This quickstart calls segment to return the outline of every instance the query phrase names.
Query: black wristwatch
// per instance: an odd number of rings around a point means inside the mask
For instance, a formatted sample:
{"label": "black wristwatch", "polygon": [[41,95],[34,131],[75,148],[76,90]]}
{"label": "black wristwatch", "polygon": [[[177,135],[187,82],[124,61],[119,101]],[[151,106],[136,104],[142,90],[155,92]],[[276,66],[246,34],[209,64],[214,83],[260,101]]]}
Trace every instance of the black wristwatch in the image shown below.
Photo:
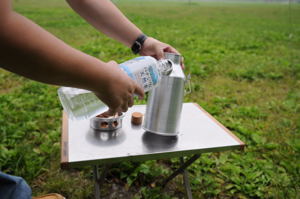
{"label": "black wristwatch", "polygon": [[131,49],[134,54],[138,54],[141,50],[144,42],[147,38],[148,37],[144,34],[141,34],[135,41],[132,46]]}

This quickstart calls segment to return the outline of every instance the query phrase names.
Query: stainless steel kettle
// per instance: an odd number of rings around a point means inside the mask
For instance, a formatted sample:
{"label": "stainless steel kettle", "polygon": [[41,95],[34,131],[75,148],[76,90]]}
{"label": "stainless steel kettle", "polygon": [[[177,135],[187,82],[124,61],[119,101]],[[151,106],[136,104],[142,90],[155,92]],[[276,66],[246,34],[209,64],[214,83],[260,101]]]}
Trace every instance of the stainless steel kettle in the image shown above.
{"label": "stainless steel kettle", "polygon": [[180,65],[181,55],[176,54],[172,53],[165,53],[165,58],[172,60],[174,64],[172,73],[168,76],[164,75],[161,78],[159,85],[150,91],[148,99],[143,127],[146,131],[162,135],[171,136],[177,135],[179,132],[179,123],[181,114],[184,92],[184,87],[186,78],[184,74]]}

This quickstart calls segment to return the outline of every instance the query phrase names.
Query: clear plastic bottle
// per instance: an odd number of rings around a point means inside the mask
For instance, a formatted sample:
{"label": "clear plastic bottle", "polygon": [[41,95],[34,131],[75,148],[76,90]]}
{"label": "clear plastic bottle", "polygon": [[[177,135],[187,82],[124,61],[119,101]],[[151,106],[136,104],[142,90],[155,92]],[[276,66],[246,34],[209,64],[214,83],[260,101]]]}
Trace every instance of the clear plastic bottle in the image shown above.
{"label": "clear plastic bottle", "polygon": [[[152,57],[148,56],[141,56],[125,62],[119,65],[122,70],[142,88],[143,88],[145,93],[155,87],[159,82],[162,75],[169,75],[172,71],[173,64],[171,60],[163,59],[158,61]],[[107,105],[102,102],[93,92],[87,90],[75,88],[67,87],[60,87],[58,90],[59,99],[64,109],[72,119],[86,119],[108,110]]]}

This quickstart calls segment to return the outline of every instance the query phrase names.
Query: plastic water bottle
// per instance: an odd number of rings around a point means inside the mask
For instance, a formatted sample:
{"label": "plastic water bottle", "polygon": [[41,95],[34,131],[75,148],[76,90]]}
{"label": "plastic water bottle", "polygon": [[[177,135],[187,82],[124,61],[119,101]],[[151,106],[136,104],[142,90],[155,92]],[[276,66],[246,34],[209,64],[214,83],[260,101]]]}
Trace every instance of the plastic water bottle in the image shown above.
{"label": "plastic water bottle", "polygon": [[[155,87],[159,82],[162,75],[168,75],[172,72],[173,62],[168,59],[163,59],[158,61],[152,57],[148,56],[141,56],[125,62],[119,65],[122,70],[142,88],[143,88],[145,93]],[[67,87],[60,87],[58,90],[59,99],[65,111],[67,112],[69,117],[73,119],[86,119],[95,116],[100,113],[104,112],[108,109],[107,105],[100,101],[98,97],[92,92],[87,90],[75,88]]]}

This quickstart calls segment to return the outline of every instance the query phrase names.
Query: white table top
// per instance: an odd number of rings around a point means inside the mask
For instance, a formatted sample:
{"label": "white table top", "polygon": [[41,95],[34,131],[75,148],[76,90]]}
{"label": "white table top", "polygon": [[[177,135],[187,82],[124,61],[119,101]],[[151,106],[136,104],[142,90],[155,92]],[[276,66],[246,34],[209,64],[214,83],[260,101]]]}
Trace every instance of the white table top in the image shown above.
{"label": "white table top", "polygon": [[221,151],[238,148],[242,148],[245,144],[241,141],[233,134],[198,105],[194,103],[184,103],[180,122],[179,133],[177,136],[163,136],[144,131],[141,126],[135,126],[131,124],[131,113],[137,111],[145,114],[146,105],[136,105],[129,109],[123,120],[123,127],[115,133],[100,133],[90,129],[89,120],[72,120],[67,118],[66,114],[64,114],[63,125],[61,162],[63,167],[75,167],[89,165],[112,163],[127,160],[140,161],[152,159],[178,157],[187,155],[198,154],[206,152]]}

